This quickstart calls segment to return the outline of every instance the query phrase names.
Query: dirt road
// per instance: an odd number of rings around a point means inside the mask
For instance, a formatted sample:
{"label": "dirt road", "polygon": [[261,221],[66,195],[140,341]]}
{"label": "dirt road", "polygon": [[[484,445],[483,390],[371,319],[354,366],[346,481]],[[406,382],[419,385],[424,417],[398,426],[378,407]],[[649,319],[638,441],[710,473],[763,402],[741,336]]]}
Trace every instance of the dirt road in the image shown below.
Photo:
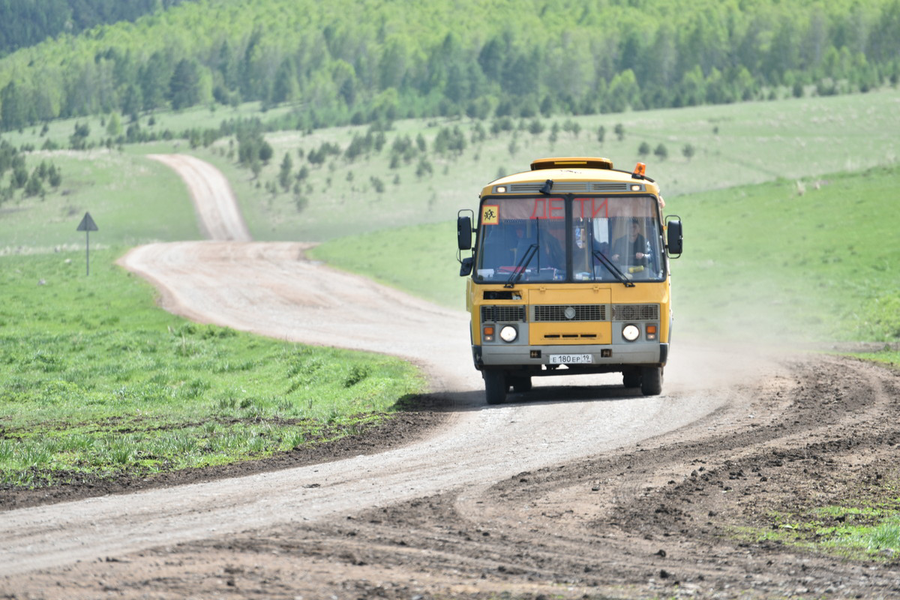
{"label": "dirt road", "polygon": [[440,425],[412,443],[370,455],[344,450],[340,460],[219,480],[0,512],[0,597],[92,598],[147,597],[336,598],[491,597],[504,591],[519,596],[612,596],[789,597],[793,595],[900,595],[900,571],[896,562],[849,561],[810,554],[781,543],[739,538],[740,527],[768,527],[771,514],[825,499],[851,499],[867,481],[898,480],[892,446],[900,442],[897,375],[869,365],[839,358],[801,359],[738,347],[709,349],[680,345],[667,369],[666,395],[648,399],[626,393],[614,376],[540,382],[529,395],[512,395],[508,405],[487,407],[468,350],[466,317],[306,260],[303,244],[208,241],[145,246],[129,253],[124,266],[150,279],[162,291],[165,308],[191,318],[291,340],[391,353],[411,359],[428,372],[433,390],[422,406],[441,414]]}
{"label": "dirt road", "polygon": [[156,160],[174,169],[180,176],[190,190],[201,230],[207,238],[217,240],[248,241],[252,239],[226,178],[210,164],[188,155],[147,155],[151,159]]}

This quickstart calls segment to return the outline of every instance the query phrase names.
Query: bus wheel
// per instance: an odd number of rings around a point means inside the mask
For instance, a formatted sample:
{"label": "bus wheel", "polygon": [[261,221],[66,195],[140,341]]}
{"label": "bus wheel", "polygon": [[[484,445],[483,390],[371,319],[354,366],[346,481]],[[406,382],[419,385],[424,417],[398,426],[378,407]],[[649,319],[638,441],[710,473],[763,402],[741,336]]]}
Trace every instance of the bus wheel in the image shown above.
{"label": "bus wheel", "polygon": [[517,393],[524,393],[532,390],[532,382],[531,377],[525,376],[523,377],[516,377],[512,379],[512,384],[513,390]]}
{"label": "bus wheel", "polygon": [[505,401],[509,385],[507,381],[506,373],[502,371],[486,370],[483,373],[485,385],[486,398],[487,404],[492,405],[500,404]]}
{"label": "bus wheel", "polygon": [[663,376],[663,367],[644,367],[641,371],[641,390],[644,396],[658,395],[662,392]]}
{"label": "bus wheel", "polygon": [[623,371],[623,384],[625,388],[636,388],[641,386],[641,370],[634,368],[636,369],[627,369]]}

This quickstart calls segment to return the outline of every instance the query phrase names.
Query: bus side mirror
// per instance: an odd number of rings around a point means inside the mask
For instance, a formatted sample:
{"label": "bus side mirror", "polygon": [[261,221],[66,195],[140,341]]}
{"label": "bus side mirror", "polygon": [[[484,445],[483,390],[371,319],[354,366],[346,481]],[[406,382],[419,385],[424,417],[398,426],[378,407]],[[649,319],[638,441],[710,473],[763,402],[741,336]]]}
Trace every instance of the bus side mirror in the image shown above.
{"label": "bus side mirror", "polygon": [[667,248],[670,258],[679,258],[683,251],[683,232],[681,218],[673,215],[667,218]]}
{"label": "bus side mirror", "polygon": [[458,244],[458,249],[462,251],[472,249],[472,221],[470,216],[458,216],[457,230]]}

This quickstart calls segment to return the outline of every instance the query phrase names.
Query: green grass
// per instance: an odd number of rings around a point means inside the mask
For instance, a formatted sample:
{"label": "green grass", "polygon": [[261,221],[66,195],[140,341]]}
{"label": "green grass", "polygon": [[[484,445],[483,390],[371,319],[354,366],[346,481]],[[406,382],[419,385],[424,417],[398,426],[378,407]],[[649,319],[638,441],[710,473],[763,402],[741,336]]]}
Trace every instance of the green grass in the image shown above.
{"label": "green grass", "polygon": [[677,310],[688,331],[714,332],[740,340],[746,330],[767,339],[881,341],[900,340],[900,246],[896,243],[900,214],[893,209],[891,198],[900,183],[900,167],[801,180],[802,196],[794,180],[681,197],[670,203],[669,210],[684,218],[686,247],[685,256],[673,265]]}
{"label": "green grass", "polygon": [[900,552],[900,516],[895,516],[873,527],[861,527],[849,533],[841,542],[847,545],[861,549],[868,553],[880,553],[886,550],[891,551],[891,557]]}
{"label": "green grass", "polygon": [[888,348],[880,352],[868,352],[856,354],[857,357],[867,360],[871,360],[883,363],[895,368],[900,369],[900,352]]}
{"label": "green grass", "polygon": [[[847,500],[847,504],[800,508],[790,513],[775,512],[768,515],[768,524],[763,527],[735,527],[730,530],[737,538],[755,541],[775,541],[794,547],[858,560],[871,559],[894,559],[900,552],[900,501],[895,498],[887,500],[875,500],[871,498],[859,497]],[[884,487],[890,493],[890,485]]]}
{"label": "green grass", "polygon": [[400,399],[423,390],[423,380],[416,370],[399,359],[265,339],[224,328],[192,324],[155,308],[151,286],[114,265],[115,251],[97,251],[90,277],[85,276],[80,252],[0,257],[0,288],[4,289],[0,323],[0,485],[35,486],[100,477],[137,476],[263,457],[299,446],[356,433],[388,417]]}
{"label": "green grass", "polygon": [[455,309],[465,310],[465,279],[458,276],[459,267],[456,258],[456,222],[439,223],[405,227],[341,238],[320,245],[307,252],[310,257],[351,272],[360,274],[433,302]]}
{"label": "green grass", "polygon": [[[799,195],[797,181],[783,181],[683,196],[669,202],[666,212],[679,214],[685,222],[685,250],[683,257],[672,262],[677,335],[724,337],[731,340],[808,342],[837,341],[897,341],[900,337],[900,249],[895,236],[900,227],[900,212],[892,209],[893,193],[900,185],[900,167],[801,180],[804,193]],[[409,227],[334,240],[312,250],[313,256],[350,271],[365,274],[451,308],[463,309],[464,278],[459,278],[455,254],[455,223]]]}
{"label": "green grass", "polygon": [[52,152],[38,151],[27,157],[28,168],[33,169],[43,161],[54,164],[62,170],[63,181],[58,191],[49,191],[44,199],[37,198],[23,199],[18,192],[14,199],[0,205],[0,254],[48,251],[52,249],[85,249],[85,234],[76,230],[85,213],[89,211],[100,230],[90,235],[91,248],[105,246],[128,246],[155,241],[201,239],[190,197],[181,179],[168,167],[141,156],[134,156],[104,149],[87,152],[56,151]]}

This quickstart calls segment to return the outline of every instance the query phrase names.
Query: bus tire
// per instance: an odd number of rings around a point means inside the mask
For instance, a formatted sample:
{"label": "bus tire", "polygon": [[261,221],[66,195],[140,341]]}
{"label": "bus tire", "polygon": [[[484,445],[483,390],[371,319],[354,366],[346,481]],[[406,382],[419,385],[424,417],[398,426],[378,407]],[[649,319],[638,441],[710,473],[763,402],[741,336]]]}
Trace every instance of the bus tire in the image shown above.
{"label": "bus tire", "polygon": [[658,395],[662,392],[663,378],[663,367],[645,367],[641,369],[641,390],[643,395],[648,396]]}
{"label": "bus tire", "polygon": [[635,367],[631,369],[627,369],[623,371],[623,384],[625,388],[636,388],[641,387],[641,371]]}
{"label": "bus tire", "polygon": [[523,393],[531,391],[532,387],[532,382],[531,377],[527,376],[519,376],[512,379],[512,385],[514,392],[519,393]]}
{"label": "bus tire", "polygon": [[506,373],[502,371],[488,370],[484,370],[483,375],[485,384],[486,402],[490,405],[502,404],[506,399],[508,389],[509,385],[507,381]]}

